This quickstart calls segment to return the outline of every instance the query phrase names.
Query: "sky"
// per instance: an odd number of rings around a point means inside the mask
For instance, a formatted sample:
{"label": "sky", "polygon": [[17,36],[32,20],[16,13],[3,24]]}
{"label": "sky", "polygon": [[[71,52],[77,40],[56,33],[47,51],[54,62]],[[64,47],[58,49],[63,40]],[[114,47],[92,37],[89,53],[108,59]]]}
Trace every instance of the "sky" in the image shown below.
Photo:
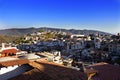
{"label": "sky", "polygon": [[120,0],[0,0],[0,29],[16,28],[20,28],[37,27],[35,28],[42,27],[63,28],[68,29],[79,29],[84,30],[82,29],[98,30],[106,32],[115,33],[120,32]]}

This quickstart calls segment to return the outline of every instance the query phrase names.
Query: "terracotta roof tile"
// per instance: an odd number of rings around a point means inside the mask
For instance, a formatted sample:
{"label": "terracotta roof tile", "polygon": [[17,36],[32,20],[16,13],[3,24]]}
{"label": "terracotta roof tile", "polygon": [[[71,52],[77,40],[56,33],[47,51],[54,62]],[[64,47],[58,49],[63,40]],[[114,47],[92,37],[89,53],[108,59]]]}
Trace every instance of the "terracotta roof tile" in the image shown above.
{"label": "terracotta roof tile", "polygon": [[35,68],[31,70],[27,72],[26,72],[23,74],[16,77],[9,79],[12,80],[49,80],[47,79],[52,80],[54,80],[46,74],[42,72]]}
{"label": "terracotta roof tile", "polygon": [[83,73],[79,71],[71,69],[55,63],[46,61],[44,60],[40,60],[35,62],[30,62],[30,65],[34,67],[34,69],[25,73],[21,75],[11,79],[12,80],[17,80],[15,79],[20,80],[87,80],[87,75],[86,75]]}
{"label": "terracotta roof tile", "polygon": [[20,65],[29,63],[29,60],[27,59],[19,59],[17,60],[12,60],[8,61],[0,62],[0,67],[5,67],[17,65]]}
{"label": "terracotta roof tile", "polygon": [[105,63],[98,63],[91,66],[91,67],[97,70],[98,70],[98,74],[92,78],[94,79],[92,80],[120,80],[120,67],[113,65]]}
{"label": "terracotta roof tile", "polygon": [[1,51],[1,53],[17,53],[19,51],[16,49],[8,49]]}

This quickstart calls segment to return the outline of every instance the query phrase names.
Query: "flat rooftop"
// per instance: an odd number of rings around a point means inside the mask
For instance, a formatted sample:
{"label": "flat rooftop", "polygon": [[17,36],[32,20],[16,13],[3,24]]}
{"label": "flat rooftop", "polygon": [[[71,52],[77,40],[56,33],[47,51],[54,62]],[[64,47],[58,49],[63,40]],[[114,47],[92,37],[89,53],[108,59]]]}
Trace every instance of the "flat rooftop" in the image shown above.
{"label": "flat rooftop", "polygon": [[8,57],[2,57],[1,59],[0,57],[0,62],[10,61],[11,60],[16,60],[20,58]]}

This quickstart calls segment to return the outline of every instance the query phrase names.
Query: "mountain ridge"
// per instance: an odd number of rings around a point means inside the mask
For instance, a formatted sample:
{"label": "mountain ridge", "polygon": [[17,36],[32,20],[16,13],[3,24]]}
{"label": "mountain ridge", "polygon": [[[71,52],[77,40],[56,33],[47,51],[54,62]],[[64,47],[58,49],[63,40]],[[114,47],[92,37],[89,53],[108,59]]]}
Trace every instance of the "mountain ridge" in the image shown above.
{"label": "mountain ridge", "polygon": [[112,34],[110,33],[96,30],[91,30],[83,29],[85,30],[75,29],[67,29],[55,28],[43,27],[37,28],[31,27],[29,28],[16,28],[4,29],[0,30],[0,35],[11,35],[9,36],[14,35],[21,36],[35,32],[39,31],[40,30],[45,30],[56,31],[60,31],[67,32],[75,34],[85,34],[83,35],[92,34],[98,34],[96,33],[105,34]]}

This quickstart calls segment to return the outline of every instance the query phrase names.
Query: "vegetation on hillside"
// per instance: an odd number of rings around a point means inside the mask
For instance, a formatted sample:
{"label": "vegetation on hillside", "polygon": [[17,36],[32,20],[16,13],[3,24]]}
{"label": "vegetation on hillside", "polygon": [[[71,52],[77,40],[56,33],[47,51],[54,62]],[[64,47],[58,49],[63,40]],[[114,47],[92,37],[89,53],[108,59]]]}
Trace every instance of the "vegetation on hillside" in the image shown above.
{"label": "vegetation on hillside", "polygon": [[4,35],[0,35],[0,44],[3,43],[9,43],[14,41],[20,37],[18,36],[12,36]]}

